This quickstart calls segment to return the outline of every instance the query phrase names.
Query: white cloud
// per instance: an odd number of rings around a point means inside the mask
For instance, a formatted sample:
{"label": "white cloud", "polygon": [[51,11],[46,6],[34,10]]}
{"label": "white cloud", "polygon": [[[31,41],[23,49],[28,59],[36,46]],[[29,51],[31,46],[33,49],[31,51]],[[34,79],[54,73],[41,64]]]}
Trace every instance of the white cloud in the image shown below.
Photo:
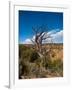
{"label": "white cloud", "polygon": [[61,36],[63,36],[63,30],[60,31],[55,33],[52,33],[51,35],[52,37]]}
{"label": "white cloud", "polygon": [[[47,39],[43,41],[43,43],[52,43],[53,42],[53,43],[63,43],[63,30],[58,30],[57,32],[56,30],[52,30],[46,34],[46,36],[44,37],[51,36],[51,38],[48,38]],[[32,38],[29,39],[29,38],[24,41],[24,44],[33,44],[33,42],[32,41],[35,41],[35,35]],[[31,41],[31,40],[33,40]]]}
{"label": "white cloud", "polygon": [[31,39],[26,39],[24,42],[24,44],[32,44],[32,43]]}
{"label": "white cloud", "polygon": [[33,40],[35,40],[35,34],[32,39]]}
{"label": "white cloud", "polygon": [[49,30],[48,35],[51,35],[56,33],[60,30],[58,29],[54,29],[50,31]]}
{"label": "white cloud", "polygon": [[58,32],[56,32],[56,33],[51,35],[53,39],[53,42],[56,43],[63,43],[63,30],[62,30]]}
{"label": "white cloud", "polygon": [[56,43],[63,43],[63,30],[57,31],[57,32],[54,30],[51,31],[46,34],[52,37],[51,38],[47,38],[44,42],[43,40],[43,43],[53,43],[51,42]]}

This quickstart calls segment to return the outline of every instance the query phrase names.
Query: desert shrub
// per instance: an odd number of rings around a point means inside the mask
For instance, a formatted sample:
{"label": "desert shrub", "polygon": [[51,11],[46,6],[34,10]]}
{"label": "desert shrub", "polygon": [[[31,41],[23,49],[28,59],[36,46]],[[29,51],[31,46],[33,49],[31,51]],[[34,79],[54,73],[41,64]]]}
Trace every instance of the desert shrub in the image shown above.
{"label": "desert shrub", "polygon": [[56,67],[57,69],[57,67],[61,69],[63,69],[63,61],[61,60],[54,60],[53,63],[54,67]]}
{"label": "desert shrub", "polygon": [[29,66],[29,63],[24,61],[23,59],[19,64],[19,77],[20,79],[22,75],[25,76],[23,75],[28,75],[30,70],[28,64]]}
{"label": "desert shrub", "polygon": [[63,76],[63,62],[60,60],[53,60],[55,61],[48,60],[47,64],[46,62],[45,64],[45,68],[50,70],[52,72],[50,73],[55,73],[55,72],[59,74],[61,76]]}
{"label": "desert shrub", "polygon": [[31,52],[29,50],[25,50],[24,52],[23,50],[22,57],[24,59],[29,59]]}
{"label": "desert shrub", "polygon": [[27,47],[23,45],[19,45],[19,58],[24,58],[22,59],[30,57],[30,55],[33,50],[34,49],[32,49],[29,47]]}
{"label": "desert shrub", "polygon": [[48,66],[49,67],[50,64],[51,66],[51,60],[49,55],[45,55],[42,59],[42,66],[45,67],[46,70]]}
{"label": "desert shrub", "polygon": [[24,50],[21,55],[21,59],[24,61],[30,61],[30,57],[32,52],[34,51],[30,50],[26,49],[28,50]]}
{"label": "desert shrub", "polygon": [[19,58],[20,56],[20,59],[23,54],[23,52],[27,50],[28,48],[27,47],[23,45],[19,45]]}
{"label": "desert shrub", "polygon": [[51,60],[47,60],[49,61],[45,62],[45,68],[48,69],[49,68],[50,70],[53,66],[52,65],[52,61]]}
{"label": "desert shrub", "polygon": [[53,71],[55,71],[61,76],[63,76],[63,61],[61,60],[55,60],[53,63],[54,67],[53,65]]}
{"label": "desert shrub", "polygon": [[35,51],[34,50],[31,54],[30,58],[30,62],[35,62],[39,57],[38,53]]}

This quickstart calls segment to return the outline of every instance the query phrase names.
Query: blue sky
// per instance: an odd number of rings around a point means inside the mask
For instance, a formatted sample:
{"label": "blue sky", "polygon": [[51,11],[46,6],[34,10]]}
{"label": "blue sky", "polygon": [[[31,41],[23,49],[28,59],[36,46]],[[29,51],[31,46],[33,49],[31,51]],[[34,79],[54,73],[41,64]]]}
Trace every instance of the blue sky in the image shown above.
{"label": "blue sky", "polygon": [[[20,10],[19,13],[19,43],[26,43],[27,45],[27,41],[29,43],[31,43],[30,38],[31,40],[34,36],[34,34],[32,28],[33,27],[44,25],[47,25],[48,27],[48,32],[52,34],[50,35],[53,36],[53,39],[55,38],[55,40],[53,40],[53,41],[57,43],[63,43],[63,13],[61,12],[43,12],[39,11],[41,12],[37,11],[26,11]],[[60,35],[59,37],[57,36]]]}

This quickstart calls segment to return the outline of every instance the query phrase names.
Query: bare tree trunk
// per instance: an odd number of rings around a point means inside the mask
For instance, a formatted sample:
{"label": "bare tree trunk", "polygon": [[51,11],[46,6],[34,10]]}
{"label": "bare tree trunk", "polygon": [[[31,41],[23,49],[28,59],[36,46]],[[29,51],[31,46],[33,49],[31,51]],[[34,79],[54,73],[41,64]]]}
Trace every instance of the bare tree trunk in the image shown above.
{"label": "bare tree trunk", "polygon": [[47,40],[45,39],[50,38],[52,37],[46,35],[49,35],[47,33],[49,32],[45,32],[49,29],[47,27],[42,25],[43,26],[35,27],[37,28],[32,28],[35,33],[35,43],[36,49],[40,56],[44,55],[41,53],[43,53],[42,50],[42,44],[43,40]]}

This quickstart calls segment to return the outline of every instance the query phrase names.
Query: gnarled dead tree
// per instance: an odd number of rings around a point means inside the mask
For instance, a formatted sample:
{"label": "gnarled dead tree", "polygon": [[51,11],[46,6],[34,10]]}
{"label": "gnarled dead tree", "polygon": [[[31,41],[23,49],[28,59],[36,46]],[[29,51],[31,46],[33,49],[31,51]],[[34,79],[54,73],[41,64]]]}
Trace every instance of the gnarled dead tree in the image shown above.
{"label": "gnarled dead tree", "polygon": [[33,30],[35,34],[35,39],[34,40],[30,40],[35,44],[35,47],[37,51],[39,54],[40,56],[42,53],[42,45],[45,40],[52,37],[49,35],[48,34],[48,27],[44,25],[36,27],[32,27]]}

